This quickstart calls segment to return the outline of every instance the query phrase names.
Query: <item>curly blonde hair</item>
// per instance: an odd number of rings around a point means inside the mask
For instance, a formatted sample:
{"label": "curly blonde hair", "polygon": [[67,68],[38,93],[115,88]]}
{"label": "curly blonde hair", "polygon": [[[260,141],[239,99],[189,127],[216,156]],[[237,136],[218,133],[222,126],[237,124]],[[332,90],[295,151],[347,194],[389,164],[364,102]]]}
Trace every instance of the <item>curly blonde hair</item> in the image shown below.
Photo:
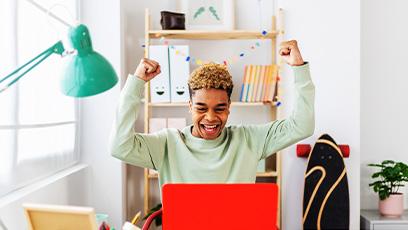
{"label": "curly blonde hair", "polygon": [[190,100],[195,91],[203,88],[208,89],[212,88],[217,89],[221,89],[225,90],[230,98],[232,93],[233,88],[233,84],[232,77],[228,71],[226,66],[221,64],[211,63],[207,63],[209,64],[204,64],[195,69],[190,75],[188,82],[190,96]]}

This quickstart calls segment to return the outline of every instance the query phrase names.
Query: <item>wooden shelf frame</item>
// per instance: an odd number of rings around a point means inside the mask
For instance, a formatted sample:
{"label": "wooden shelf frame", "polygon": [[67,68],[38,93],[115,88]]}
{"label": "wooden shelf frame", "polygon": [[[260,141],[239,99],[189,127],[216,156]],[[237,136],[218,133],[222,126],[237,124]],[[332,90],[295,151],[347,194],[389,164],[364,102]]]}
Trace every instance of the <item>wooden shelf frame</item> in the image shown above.
{"label": "wooden shelf frame", "polygon": [[[281,60],[277,60],[277,37],[284,35],[283,22],[283,12],[281,8],[278,12],[278,17],[280,21],[279,29],[277,29],[276,16],[272,16],[272,28],[266,35],[262,35],[261,31],[242,30],[222,31],[207,31],[171,30],[150,30],[150,14],[148,9],[145,9],[145,46],[144,57],[149,58],[149,48],[151,39],[159,39],[163,38],[168,39],[204,40],[225,40],[238,39],[242,40],[249,39],[267,39],[271,41],[271,63],[280,65]],[[149,126],[149,119],[152,112],[152,108],[159,107],[179,107],[188,106],[188,103],[150,103],[150,85],[148,82],[145,86],[144,121],[144,132],[148,134]],[[257,178],[275,178],[281,192],[282,175],[281,177],[281,157],[279,151],[276,155],[275,163],[276,168],[274,171],[270,171],[263,173],[257,173]],[[151,174],[148,169],[144,169],[144,212],[147,213],[149,206],[150,180],[157,180],[159,174]],[[232,102],[232,107],[259,106],[270,106],[271,110],[271,120],[276,120],[278,116],[278,111],[274,103],[252,102]],[[279,197],[278,210],[278,228],[281,224],[281,200]],[[276,90],[276,96],[278,96],[278,90]]]}
{"label": "wooden shelf frame", "polygon": [[149,38],[154,39],[166,38],[167,39],[177,39],[200,40],[225,40],[242,39],[271,39],[276,38],[280,31],[267,31],[267,34],[263,35],[261,31],[240,30],[222,31],[214,31],[192,30],[149,30],[148,32]]}

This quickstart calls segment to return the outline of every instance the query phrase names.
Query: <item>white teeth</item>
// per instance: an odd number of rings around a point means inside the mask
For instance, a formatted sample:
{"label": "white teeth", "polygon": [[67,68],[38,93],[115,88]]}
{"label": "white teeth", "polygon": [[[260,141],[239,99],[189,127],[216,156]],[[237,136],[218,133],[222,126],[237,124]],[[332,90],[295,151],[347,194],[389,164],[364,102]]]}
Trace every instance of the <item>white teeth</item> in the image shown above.
{"label": "white teeth", "polygon": [[218,125],[205,125],[204,124],[205,128],[212,129],[216,127]]}

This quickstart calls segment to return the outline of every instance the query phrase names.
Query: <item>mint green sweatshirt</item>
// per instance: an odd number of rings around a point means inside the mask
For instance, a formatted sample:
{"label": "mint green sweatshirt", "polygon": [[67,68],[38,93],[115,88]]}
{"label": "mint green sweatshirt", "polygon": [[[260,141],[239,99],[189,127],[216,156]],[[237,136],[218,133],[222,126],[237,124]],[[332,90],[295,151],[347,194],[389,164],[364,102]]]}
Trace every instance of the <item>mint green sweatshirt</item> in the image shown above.
{"label": "mint green sweatshirt", "polygon": [[183,130],[167,129],[152,134],[135,133],[134,128],[134,123],[142,105],[141,100],[145,82],[137,77],[130,74],[121,93],[115,121],[111,136],[110,151],[113,156],[132,165],[154,169],[158,171],[160,175],[159,180],[160,186],[166,183],[254,183],[256,178],[257,164],[262,159],[313,134],[314,128],[314,86],[310,77],[309,66],[306,64],[301,66],[293,67],[295,87],[295,105],[292,114],[287,118],[260,125],[233,125],[225,127],[219,137],[213,140],[207,140],[193,136],[191,132],[192,126],[187,126]]}

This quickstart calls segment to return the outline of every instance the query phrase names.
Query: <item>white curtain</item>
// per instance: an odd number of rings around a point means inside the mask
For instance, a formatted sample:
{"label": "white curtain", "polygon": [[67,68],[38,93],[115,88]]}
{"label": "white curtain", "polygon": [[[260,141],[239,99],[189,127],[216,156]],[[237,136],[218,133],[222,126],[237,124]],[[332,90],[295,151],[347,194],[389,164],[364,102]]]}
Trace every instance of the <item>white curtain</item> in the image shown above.
{"label": "white curtain", "polygon": [[[62,95],[59,89],[59,82],[64,66],[64,59],[58,55],[54,54],[24,76],[17,84],[0,94],[0,197],[32,182],[53,174],[58,171],[76,163],[79,159],[78,148],[78,119],[77,102],[72,98]],[[15,69],[33,58],[54,44],[63,37],[67,35],[68,27],[49,17],[27,0],[0,0],[0,7],[0,63],[0,79]],[[77,0],[58,1],[65,7],[51,7],[54,1],[48,0],[38,0],[35,2],[47,9],[51,9],[54,14],[61,15],[66,20],[73,20],[66,11],[70,11],[76,18]],[[0,89],[5,85],[1,82]]]}

